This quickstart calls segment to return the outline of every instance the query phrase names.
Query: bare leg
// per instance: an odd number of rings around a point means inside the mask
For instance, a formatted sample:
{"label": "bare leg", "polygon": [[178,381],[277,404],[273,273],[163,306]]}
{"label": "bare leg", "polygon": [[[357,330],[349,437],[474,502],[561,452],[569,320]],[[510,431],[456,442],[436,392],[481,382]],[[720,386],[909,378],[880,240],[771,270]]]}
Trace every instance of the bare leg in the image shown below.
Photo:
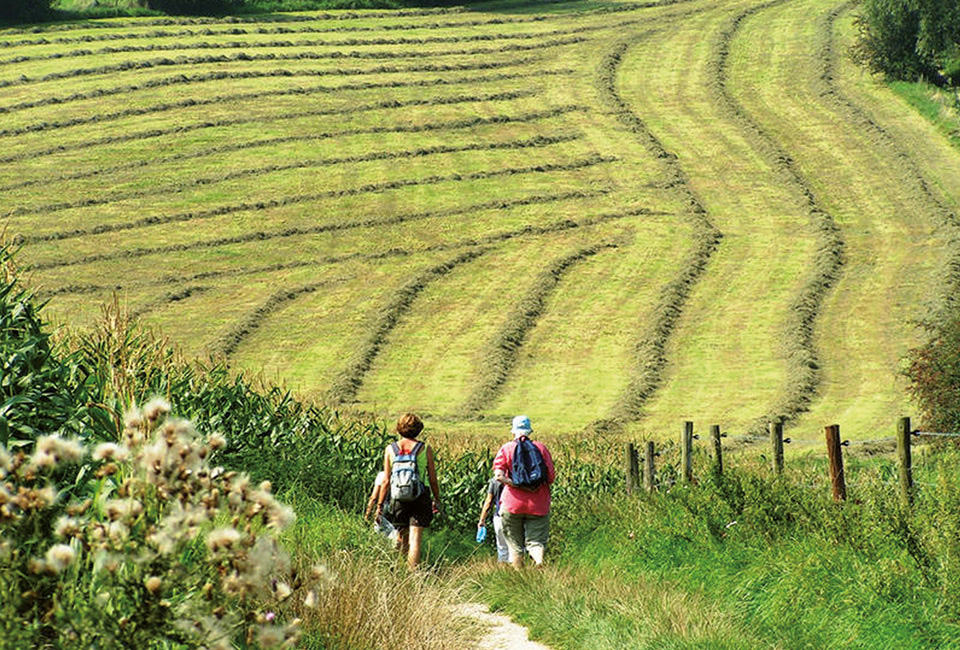
{"label": "bare leg", "polygon": [[405,527],[398,529],[398,535],[397,546],[401,554],[407,554],[408,550],[409,540],[409,532],[410,528]]}
{"label": "bare leg", "polygon": [[422,527],[411,524],[409,528],[409,542],[408,563],[411,570],[416,569],[419,563],[421,553]]}

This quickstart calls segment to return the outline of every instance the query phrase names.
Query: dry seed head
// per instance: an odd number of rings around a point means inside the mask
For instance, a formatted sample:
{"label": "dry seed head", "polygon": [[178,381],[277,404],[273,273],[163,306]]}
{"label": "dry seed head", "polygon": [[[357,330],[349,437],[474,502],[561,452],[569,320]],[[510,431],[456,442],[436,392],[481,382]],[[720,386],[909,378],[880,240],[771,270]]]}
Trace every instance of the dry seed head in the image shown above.
{"label": "dry seed head", "polygon": [[222,528],[211,531],[207,536],[206,543],[210,550],[216,552],[221,548],[228,549],[234,546],[240,540],[241,534],[234,528]]}
{"label": "dry seed head", "polygon": [[160,590],[162,586],[162,579],[157,576],[149,576],[145,581],[145,586],[152,595],[156,595]]}
{"label": "dry seed head", "polygon": [[55,525],[55,534],[61,538],[72,536],[78,534],[80,531],[80,522],[76,518],[65,516],[61,516],[57,521]]}
{"label": "dry seed head", "polygon": [[261,647],[266,648],[276,647],[283,643],[285,639],[285,634],[283,629],[275,626],[261,626],[257,634],[257,640]]}
{"label": "dry seed head", "polygon": [[156,422],[160,417],[169,413],[171,409],[170,404],[165,400],[161,398],[154,398],[147,403],[143,409],[143,416],[150,422]]}
{"label": "dry seed head", "polygon": [[115,460],[121,462],[126,460],[129,456],[129,449],[125,446],[120,445],[112,442],[102,443],[96,447],[92,455],[94,460]]}
{"label": "dry seed head", "polygon": [[303,602],[304,607],[308,609],[315,609],[317,605],[317,598],[316,594],[314,590],[310,590],[306,595]]}
{"label": "dry seed head", "polygon": [[218,433],[213,433],[209,438],[208,443],[212,450],[217,450],[222,449],[226,447],[227,442],[225,438],[222,434]]}
{"label": "dry seed head", "polygon": [[275,589],[275,594],[279,603],[287,599],[291,594],[292,590],[288,584],[284,582],[277,582]]}
{"label": "dry seed head", "polygon": [[76,553],[71,546],[64,544],[58,544],[49,548],[45,555],[46,564],[53,572],[58,573],[74,562]]}

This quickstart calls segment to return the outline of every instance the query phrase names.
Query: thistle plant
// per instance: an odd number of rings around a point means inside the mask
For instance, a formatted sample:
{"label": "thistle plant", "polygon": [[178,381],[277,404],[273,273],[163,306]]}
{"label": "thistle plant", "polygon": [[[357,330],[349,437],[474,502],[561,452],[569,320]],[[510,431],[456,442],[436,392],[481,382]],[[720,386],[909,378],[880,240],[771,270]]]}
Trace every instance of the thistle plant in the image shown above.
{"label": "thistle plant", "polygon": [[[91,450],[79,442],[49,435],[39,438],[31,452],[0,450],[0,647],[67,648],[293,648],[299,640],[299,620],[283,622],[283,612],[289,608],[295,580],[289,558],[273,535],[294,522],[294,512],[274,498],[269,481],[254,486],[246,475],[213,467],[209,458],[227,443],[219,434],[202,441],[189,422],[169,417],[169,404],[158,399],[127,413],[121,441],[104,443]],[[71,486],[56,484],[65,477],[77,477]],[[61,494],[74,494],[67,504]]]}

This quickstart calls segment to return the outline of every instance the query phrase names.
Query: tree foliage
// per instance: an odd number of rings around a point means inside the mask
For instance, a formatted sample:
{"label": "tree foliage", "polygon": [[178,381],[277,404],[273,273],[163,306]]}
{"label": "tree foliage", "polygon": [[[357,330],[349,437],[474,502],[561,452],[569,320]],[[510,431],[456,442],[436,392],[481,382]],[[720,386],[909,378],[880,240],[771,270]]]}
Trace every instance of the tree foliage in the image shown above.
{"label": "tree foliage", "polygon": [[892,79],[913,80],[923,78],[938,83],[951,81],[946,70],[960,52],[960,4],[955,0],[864,0],[857,21],[861,36],[854,50],[856,57],[875,71]]}
{"label": "tree foliage", "polygon": [[939,431],[960,431],[960,317],[943,324],[926,326],[933,335],[929,342],[911,351],[906,372],[910,382],[910,391],[920,407],[924,427]]}
{"label": "tree foliage", "polygon": [[243,0],[148,0],[147,5],[149,9],[157,10],[176,15],[202,15],[227,13],[243,4]]}
{"label": "tree foliage", "polygon": [[0,0],[0,20],[4,21],[19,22],[26,22],[42,20],[50,14],[50,10],[51,0]]}

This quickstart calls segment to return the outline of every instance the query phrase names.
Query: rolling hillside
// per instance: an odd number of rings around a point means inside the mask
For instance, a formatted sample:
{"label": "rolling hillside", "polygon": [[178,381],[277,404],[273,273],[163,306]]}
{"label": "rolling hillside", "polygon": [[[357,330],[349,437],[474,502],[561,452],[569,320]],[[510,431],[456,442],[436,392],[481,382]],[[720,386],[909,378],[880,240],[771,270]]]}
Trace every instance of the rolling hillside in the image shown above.
{"label": "rolling hillside", "polygon": [[911,411],[898,370],[905,351],[920,340],[914,321],[949,310],[960,283],[960,154],[935,128],[849,61],[855,6],[833,0],[679,0],[671,2],[490,2],[476,8],[276,15],[238,19],[120,19],[0,31],[0,184],[5,233],[22,244],[20,259],[59,323],[90,324],[114,290],[146,322],[159,327],[190,354],[214,354],[331,403],[389,418],[408,408],[426,414],[434,431],[502,433],[508,416],[525,411],[542,432],[566,434],[593,429],[630,437],[673,438],[685,419],[739,433],[758,429],[770,416],[786,416],[794,439],[820,440],[823,424],[841,423],[846,438],[872,438]]}

